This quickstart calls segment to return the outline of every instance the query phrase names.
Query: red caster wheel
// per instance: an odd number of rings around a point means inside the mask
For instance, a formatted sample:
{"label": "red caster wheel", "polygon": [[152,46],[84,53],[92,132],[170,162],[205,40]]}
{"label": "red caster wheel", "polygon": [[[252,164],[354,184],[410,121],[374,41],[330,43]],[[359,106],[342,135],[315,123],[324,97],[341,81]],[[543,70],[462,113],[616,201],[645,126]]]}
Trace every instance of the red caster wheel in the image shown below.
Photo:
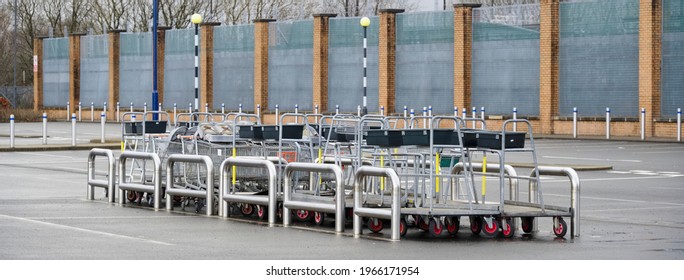
{"label": "red caster wheel", "polygon": [[126,191],[126,196],[129,202],[136,202],[138,196],[137,192],[133,191]]}
{"label": "red caster wheel", "polygon": [[268,215],[268,207],[259,205],[257,205],[257,209],[256,214],[257,212],[257,217],[262,220],[266,219],[266,218]]}
{"label": "red caster wheel", "polygon": [[402,217],[400,220],[400,236],[402,236],[402,237],[406,235],[408,227],[407,222],[405,217]]}
{"label": "red caster wheel", "polygon": [[475,235],[479,235],[482,230],[482,218],[480,217],[470,217],[470,226],[471,232]]}
{"label": "red caster wheel", "polygon": [[295,215],[299,221],[304,222],[311,218],[310,212],[306,210],[296,210],[295,213]]}
{"label": "red caster wheel", "polygon": [[439,218],[431,218],[429,224],[429,230],[430,234],[434,237],[439,237],[442,233],[444,228],[442,223]]}
{"label": "red caster wheel", "polygon": [[320,212],[314,212],[314,216],[313,218],[316,225],[322,225],[324,223],[325,219],[325,214]]}
{"label": "red caster wheel", "polygon": [[521,228],[524,233],[532,233],[533,229],[534,218],[532,217],[521,217]]}
{"label": "red caster wheel", "polygon": [[506,221],[505,226],[502,226],[502,235],[506,238],[511,238],[514,236],[515,232],[515,228],[513,224],[513,219],[511,218],[507,218]]}
{"label": "red caster wheel", "polygon": [[240,209],[242,215],[245,216],[251,216],[255,211],[253,205],[249,204],[242,204],[242,206]]}
{"label": "red caster wheel", "polygon": [[424,231],[429,231],[429,225],[421,216],[417,215],[414,218],[415,221],[418,228]]}
{"label": "red caster wheel", "polygon": [[490,220],[489,224],[486,220],[482,222],[482,232],[485,236],[490,237],[496,237],[499,233],[500,225],[498,220],[494,218],[487,218],[492,220]]}
{"label": "red caster wheel", "polygon": [[460,225],[460,218],[458,217],[446,217],[445,219],[446,227],[448,232],[451,236],[455,236],[458,233]]}
{"label": "red caster wheel", "polygon": [[371,232],[375,233],[379,233],[383,228],[383,224],[382,220],[375,218],[370,218],[368,221],[368,227]]}
{"label": "red caster wheel", "polygon": [[553,218],[558,221],[556,222],[554,222],[554,226],[553,231],[556,236],[560,238],[564,237],[567,232],[567,225],[565,221],[560,217],[555,217],[557,218]]}

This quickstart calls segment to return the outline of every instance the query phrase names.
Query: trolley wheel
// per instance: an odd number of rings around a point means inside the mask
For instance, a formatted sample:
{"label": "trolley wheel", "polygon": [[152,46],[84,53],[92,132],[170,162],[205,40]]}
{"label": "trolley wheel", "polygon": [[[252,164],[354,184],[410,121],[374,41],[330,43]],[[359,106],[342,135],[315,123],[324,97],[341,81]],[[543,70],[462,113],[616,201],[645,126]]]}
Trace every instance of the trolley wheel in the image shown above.
{"label": "trolley wheel", "polygon": [[475,235],[479,235],[482,229],[482,218],[480,217],[474,217],[472,216],[469,218],[470,222],[470,226],[471,232]]}
{"label": "trolley wheel", "polygon": [[408,227],[407,222],[405,217],[402,217],[400,220],[400,236],[402,236],[402,237],[406,235]]}
{"label": "trolley wheel", "polygon": [[126,191],[126,196],[129,202],[135,202],[137,198],[137,193],[134,191]]}
{"label": "trolley wheel", "polygon": [[458,217],[446,217],[445,220],[447,230],[450,235],[454,236],[458,233],[460,225],[460,218]]}
{"label": "trolley wheel", "polygon": [[383,228],[383,224],[382,220],[375,218],[370,218],[368,221],[368,229],[374,233],[379,233]]}
{"label": "trolley wheel", "polygon": [[257,217],[262,220],[266,219],[266,217],[268,214],[268,207],[260,205],[257,205]]}
{"label": "trolley wheel", "polygon": [[565,221],[560,217],[556,217],[558,224],[557,226],[554,225],[553,231],[556,236],[561,238],[564,237],[567,232],[567,225]]}
{"label": "trolley wheel", "polygon": [[325,221],[325,214],[320,212],[314,212],[314,216],[313,218],[316,225],[322,225]]}
{"label": "trolley wheel", "polygon": [[299,221],[304,222],[311,218],[310,212],[307,210],[296,210],[295,213],[295,215]]}
{"label": "trolley wheel", "polygon": [[195,202],[195,211],[196,213],[200,213],[202,209],[203,208],[205,203],[205,199],[196,199]]}
{"label": "trolley wheel", "polygon": [[534,219],[533,217],[521,217],[521,227],[523,232],[526,233],[530,233],[533,231],[533,227]]}
{"label": "trolley wheel", "polygon": [[429,231],[429,224],[425,222],[425,220],[419,215],[415,215],[414,218],[416,222],[417,227],[424,231]]}
{"label": "trolley wheel", "polygon": [[250,204],[242,204],[242,206],[240,209],[242,215],[245,216],[251,216],[255,211],[254,206]]}
{"label": "trolley wheel", "polygon": [[515,227],[511,224],[513,224],[513,219],[511,218],[507,218],[506,221],[506,226],[504,227],[502,227],[502,233],[505,238],[511,238],[514,236],[515,232]]}
{"label": "trolley wheel", "polygon": [[488,237],[495,237],[499,234],[500,224],[498,220],[496,218],[492,218],[491,221],[491,225],[485,221],[482,222],[482,224],[483,234]]}
{"label": "trolley wheel", "polygon": [[429,230],[430,234],[434,237],[439,237],[442,233],[444,228],[442,223],[439,218],[435,217],[435,218],[430,219],[429,226]]}

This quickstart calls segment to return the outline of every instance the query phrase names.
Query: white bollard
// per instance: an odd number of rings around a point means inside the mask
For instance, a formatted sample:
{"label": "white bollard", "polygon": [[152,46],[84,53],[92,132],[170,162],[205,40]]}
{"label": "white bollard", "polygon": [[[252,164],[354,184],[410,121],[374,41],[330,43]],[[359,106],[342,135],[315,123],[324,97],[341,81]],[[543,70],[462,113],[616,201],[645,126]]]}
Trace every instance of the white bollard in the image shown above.
{"label": "white bollard", "polygon": [[71,137],[72,137],[71,146],[76,146],[76,114],[72,114],[71,121],[72,126],[72,130]]}
{"label": "white bollard", "polygon": [[645,108],[641,108],[641,140],[644,141],[645,139],[645,120],[646,114],[645,116],[646,111]]}
{"label": "white bollard", "polygon": [[482,121],[483,121],[481,125],[481,129],[485,129],[485,107],[481,107],[481,117]]}
{"label": "white bollard", "polygon": [[414,109],[410,109],[410,118],[414,118],[415,117],[415,113]]}
{"label": "white bollard", "polygon": [[147,111],[147,102],[144,102],[143,109],[143,113],[146,113]]}
{"label": "white bollard", "polygon": [[107,102],[104,102],[103,105],[103,111],[108,111],[108,109]]}
{"label": "white bollard", "polygon": [[225,103],[222,103],[221,106],[221,113],[224,114],[225,114]]}
{"label": "white bollard", "polygon": [[336,105],[336,109],[335,113],[336,115],[339,114],[339,105]]}
{"label": "white bollard", "polygon": [[70,102],[67,102],[66,107],[67,122],[70,121],[71,114],[70,111]]}
{"label": "white bollard", "polygon": [[[467,117],[467,112],[466,108],[463,108],[462,111],[462,119],[464,119],[464,121]],[[464,122],[464,125],[467,126],[467,123]]]}
{"label": "white bollard", "polygon": [[91,122],[94,122],[94,102],[91,102],[90,111],[91,118]]}
{"label": "white bollard", "polygon": [[577,138],[577,128],[578,130],[577,123],[577,113],[578,115],[577,107],[573,107],[573,138]]}
{"label": "white bollard", "polygon": [[106,115],[105,111],[102,111],[101,114],[101,143],[105,143],[105,131]]}
{"label": "white bollard", "polygon": [[78,110],[77,108],[78,114],[78,121],[82,121],[82,105],[80,101],[78,104]]}
{"label": "white bollard", "polygon": [[428,107],[428,116],[431,116],[429,117],[433,116],[432,110],[432,106],[430,104]]}
{"label": "white bollard", "polygon": [[46,145],[47,143],[47,122],[48,120],[47,113],[44,112],[42,115],[42,141],[43,145]]}
{"label": "white bollard", "polygon": [[134,104],[132,101],[130,104],[130,112],[134,112]]}
{"label": "white bollard", "polygon": [[193,111],[193,107],[192,103],[189,103],[188,107],[189,109],[189,113],[192,113]]}
{"label": "white bollard", "polygon": [[[472,117],[474,120],[477,116],[477,109],[476,107],[472,107]],[[476,123],[473,119],[472,123],[472,127],[475,128],[476,128]]]}
{"label": "white bollard", "polygon": [[681,142],[681,120],[682,112],[681,108],[678,108],[677,111],[677,142]]}
{"label": "white bollard", "polygon": [[260,113],[261,109],[260,104],[257,104],[257,116],[260,116]]}
{"label": "white bollard", "polygon": [[15,124],[14,126],[15,121],[15,117],[12,113],[10,116],[10,148],[14,148],[15,146]]}
{"label": "white bollard", "polygon": [[275,124],[278,125],[279,125],[279,106],[277,103],[275,106]]}
{"label": "white bollard", "polygon": [[606,139],[610,139],[610,108],[608,107],[606,107]]}
{"label": "white bollard", "polygon": [[158,103],[158,109],[159,111],[163,111],[162,103]]}
{"label": "white bollard", "polygon": [[359,116],[360,118],[361,114],[361,107],[359,104],[357,107],[357,116]]}
{"label": "white bollard", "polygon": [[[517,120],[517,107],[514,107],[513,110],[513,120]],[[515,122],[513,122],[513,131],[516,132],[517,132],[517,123]]]}
{"label": "white bollard", "polygon": [[318,115],[319,113],[319,106],[317,105],[315,105],[315,109],[314,114]]}
{"label": "white bollard", "polygon": [[[423,107],[422,116],[425,117],[427,116],[427,107]],[[427,121],[424,117],[423,119],[423,128],[426,128],[427,126]]]}
{"label": "white bollard", "polygon": [[177,123],[177,104],[175,103],[173,103],[173,109],[174,123],[178,124]]}
{"label": "white bollard", "polygon": [[385,111],[384,106],[381,106],[380,109],[380,113],[383,117],[385,115]]}
{"label": "white bollard", "polygon": [[[294,113],[297,114],[298,114],[299,107],[298,104],[295,104],[295,109]],[[295,123],[299,122],[298,121],[298,117],[296,115],[295,117]]]}
{"label": "white bollard", "polygon": [[116,121],[119,122],[120,122],[120,104],[118,101],[116,104]]}
{"label": "white bollard", "polygon": [[406,118],[408,117],[408,110],[407,106],[404,106],[403,109],[403,117]]}
{"label": "white bollard", "polygon": [[208,103],[205,103],[205,112],[208,113],[209,113],[209,107]]}

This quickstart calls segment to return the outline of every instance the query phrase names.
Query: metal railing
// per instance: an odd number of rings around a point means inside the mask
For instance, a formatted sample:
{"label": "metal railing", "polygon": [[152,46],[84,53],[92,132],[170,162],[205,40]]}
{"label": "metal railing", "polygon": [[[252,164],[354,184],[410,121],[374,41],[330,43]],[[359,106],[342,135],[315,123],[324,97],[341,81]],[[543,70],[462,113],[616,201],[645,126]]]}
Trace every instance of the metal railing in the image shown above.
{"label": "metal railing", "polygon": [[[223,217],[228,217],[228,204],[229,202],[254,204],[268,206],[268,222],[271,227],[276,224],[277,196],[276,171],[275,164],[269,160],[262,159],[237,157],[235,158],[228,158],[223,161],[220,166],[219,203],[219,215]],[[265,168],[268,174],[268,196],[262,196],[250,194],[239,194],[235,192],[233,180],[229,180],[229,173],[232,167],[246,167]]]}
{"label": "metal railing", "polygon": [[[284,172],[284,182],[283,221],[283,225],[287,227],[291,224],[291,216],[290,209],[306,210],[327,213],[331,213],[335,214],[335,230],[339,233],[344,231],[345,217],[345,193],[342,176],[342,171],[339,166],[332,164],[308,163],[293,162],[286,166]],[[293,173],[298,171],[309,172],[321,172],[332,173],[335,178],[335,197],[329,200],[317,202],[307,201],[297,201],[292,198],[292,190],[290,185],[292,180]]]}
{"label": "metal railing", "polygon": [[[165,191],[166,207],[167,210],[173,210],[173,197],[176,196],[202,198],[206,198],[206,215],[210,217],[213,213],[213,183],[214,179],[213,172],[213,162],[209,156],[201,155],[172,154],[168,158],[166,164],[166,187]],[[194,189],[178,188],[174,187],[173,179],[174,177],[174,164],[178,162],[181,163],[191,163],[204,164],[206,171],[206,187],[204,190],[200,189]]]}
{"label": "metal railing", "polygon": [[[518,177],[517,173],[513,167],[509,165],[504,165],[504,173],[509,182],[509,199],[517,201],[519,196],[519,184]],[[500,172],[500,164],[487,163],[486,168],[487,172],[498,173]],[[461,161],[452,168],[451,172],[452,176],[458,174],[464,171],[464,165]],[[472,171],[477,172],[482,172],[483,167],[482,163],[471,163],[473,164],[468,164],[468,168],[472,166]],[[452,189],[452,199],[456,200],[456,189]],[[459,185],[455,184],[451,187],[457,188]],[[471,192],[475,193],[474,188]],[[475,187],[471,186],[473,188]]]}
{"label": "metal railing", "polygon": [[[125,204],[125,197],[126,199],[125,191],[135,191],[153,193],[154,204],[153,205],[155,210],[159,210],[161,202],[162,177],[161,161],[158,155],[153,153],[136,152],[126,151],[119,157],[118,169],[119,181],[118,183],[119,187],[119,204]],[[126,182],[126,159],[135,159],[153,161],[153,185],[148,185],[140,183]]]}
{"label": "metal railing", "polygon": [[[383,168],[364,166],[358,169],[355,175],[354,192],[354,213],[353,222],[354,236],[357,237],[362,234],[362,217],[368,217],[391,220],[391,241],[397,241],[400,239],[400,223],[401,215],[400,211],[401,207],[400,203],[401,197],[400,181],[398,176],[394,170],[389,168]],[[392,200],[390,209],[384,208],[368,208],[363,206],[362,201],[362,184],[366,176],[384,177],[389,178],[389,183],[392,187]]]}
{"label": "metal railing", "polygon": [[[544,175],[551,176],[564,176],[568,178],[570,182],[570,202],[571,206],[570,210],[572,215],[571,224],[571,236],[572,238],[580,236],[580,180],[578,174],[574,169],[567,167],[543,166],[540,166],[531,172],[531,177]],[[530,180],[529,188],[530,202],[537,202],[532,200],[536,197],[537,187],[534,180]]]}
{"label": "metal railing", "polygon": [[[115,203],[115,187],[116,165],[116,160],[111,150],[94,148],[90,152],[88,158],[87,194],[87,200],[94,200],[94,188],[96,187],[105,188],[109,197],[108,201],[111,203]],[[95,179],[95,158],[98,156],[102,156],[106,157],[108,161],[107,176],[107,180]]]}

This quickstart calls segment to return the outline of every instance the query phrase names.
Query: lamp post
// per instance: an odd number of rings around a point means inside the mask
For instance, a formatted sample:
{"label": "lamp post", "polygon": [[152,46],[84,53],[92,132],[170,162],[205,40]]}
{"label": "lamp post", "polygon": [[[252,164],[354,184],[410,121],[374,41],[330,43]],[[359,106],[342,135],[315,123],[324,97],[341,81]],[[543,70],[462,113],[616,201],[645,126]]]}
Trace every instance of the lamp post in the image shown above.
{"label": "lamp post", "polygon": [[199,25],[202,21],[202,16],[199,14],[193,14],[191,17],[191,21],[194,25],[195,29],[194,41],[195,55],[195,76],[194,80],[195,84],[195,97],[194,110],[197,111],[199,107],[199,82],[198,78],[199,74],[199,56],[198,58],[199,52]]}
{"label": "lamp post", "polygon": [[370,20],[367,16],[360,19],[360,24],[363,28],[363,109],[362,114],[365,115],[368,113],[367,106],[367,29],[370,24]]}
{"label": "lamp post", "polygon": [[[158,79],[157,75],[158,61],[158,47],[157,49],[158,33],[157,31],[158,27],[158,0],[153,0],[153,20],[152,35],[153,39],[152,45],[153,55],[153,72],[152,70],[153,78],[153,87],[152,98],[153,110],[156,111],[158,110],[157,103],[159,102],[158,89]],[[159,116],[155,113],[153,116],[153,120],[158,120]],[[131,112],[133,106],[131,102]]]}

